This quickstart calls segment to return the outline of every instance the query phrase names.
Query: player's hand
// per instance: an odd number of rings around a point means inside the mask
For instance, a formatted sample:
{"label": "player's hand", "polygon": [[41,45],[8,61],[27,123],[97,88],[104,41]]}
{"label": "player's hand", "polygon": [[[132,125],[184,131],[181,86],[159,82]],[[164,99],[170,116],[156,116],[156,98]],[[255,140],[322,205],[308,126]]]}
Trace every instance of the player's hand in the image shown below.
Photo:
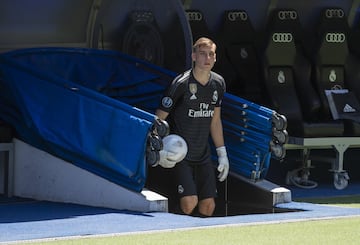
{"label": "player's hand", "polygon": [[174,134],[170,134],[163,138],[163,149],[159,152],[160,154],[160,158],[159,165],[165,168],[173,168],[176,164],[184,159],[186,155],[188,150],[187,145],[185,141],[181,136]]}
{"label": "player's hand", "polygon": [[217,169],[219,172],[218,178],[220,182],[224,181],[227,178],[229,170],[229,161],[227,155],[226,148],[225,146],[221,146],[221,147],[216,148],[216,151],[218,156],[218,160],[219,164]]}
{"label": "player's hand", "polygon": [[175,153],[170,152],[163,150],[162,150],[158,153],[160,153],[160,158],[159,165],[163,167],[164,168],[172,168],[176,165],[177,161],[171,160]]}

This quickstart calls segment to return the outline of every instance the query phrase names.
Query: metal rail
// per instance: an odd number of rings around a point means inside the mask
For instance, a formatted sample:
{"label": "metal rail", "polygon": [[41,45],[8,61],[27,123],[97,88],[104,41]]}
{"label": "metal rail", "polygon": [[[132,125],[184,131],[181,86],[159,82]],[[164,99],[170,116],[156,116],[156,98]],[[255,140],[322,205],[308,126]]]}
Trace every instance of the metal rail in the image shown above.
{"label": "metal rail", "polygon": [[[347,187],[349,178],[347,171],[343,169],[344,153],[349,148],[360,148],[360,137],[332,137],[310,138],[304,138],[290,137],[288,143],[284,145],[286,150],[303,150],[305,154],[303,155],[309,155],[311,149],[334,149],[336,152],[336,156],[333,162],[332,170],[334,173],[334,185],[336,189],[343,189]],[[304,164],[308,164],[308,159],[305,159]],[[308,165],[303,167],[309,167]]]}

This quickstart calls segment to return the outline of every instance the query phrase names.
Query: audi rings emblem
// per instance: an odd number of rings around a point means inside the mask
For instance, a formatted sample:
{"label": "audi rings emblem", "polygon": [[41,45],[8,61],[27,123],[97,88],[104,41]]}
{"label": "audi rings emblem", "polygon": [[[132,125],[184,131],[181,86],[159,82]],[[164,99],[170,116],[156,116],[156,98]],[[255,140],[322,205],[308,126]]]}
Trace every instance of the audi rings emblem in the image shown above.
{"label": "audi rings emblem", "polygon": [[273,33],[272,38],[273,42],[278,43],[288,43],[292,41],[293,39],[293,37],[291,33]]}
{"label": "audi rings emblem", "polygon": [[203,18],[201,13],[200,12],[196,12],[192,11],[194,12],[188,12],[186,13],[187,15],[188,20],[191,21],[201,21],[202,19]]}
{"label": "audi rings emblem", "polygon": [[145,22],[152,23],[150,22],[154,21],[154,17],[152,13],[153,12],[141,11],[134,11],[131,15],[131,20],[134,22]]}
{"label": "audi rings emblem", "polygon": [[229,12],[227,16],[229,21],[234,21],[238,20],[245,21],[248,19],[248,16],[246,12],[242,11],[236,11],[234,12]]}
{"label": "audi rings emblem", "polygon": [[344,33],[326,33],[326,34],[325,38],[326,42],[331,43],[344,43],[346,38],[346,37]]}
{"label": "audi rings emblem", "polygon": [[326,19],[327,18],[343,18],[345,15],[343,10],[341,9],[327,9],[325,12]]}
{"label": "audi rings emblem", "polygon": [[284,11],[279,11],[278,14],[278,18],[281,20],[286,20],[284,19],[291,20],[296,20],[297,18],[297,12],[292,10],[287,10],[289,11],[282,10]]}

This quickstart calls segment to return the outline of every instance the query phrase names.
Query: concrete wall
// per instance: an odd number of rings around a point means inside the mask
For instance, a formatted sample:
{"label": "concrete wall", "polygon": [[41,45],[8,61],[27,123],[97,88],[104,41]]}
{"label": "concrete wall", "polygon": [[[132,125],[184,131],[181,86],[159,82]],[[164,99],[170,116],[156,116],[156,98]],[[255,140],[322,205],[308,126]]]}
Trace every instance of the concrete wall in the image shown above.
{"label": "concrete wall", "polygon": [[13,194],[14,196],[58,202],[80,204],[85,205],[143,212],[160,211],[164,212],[168,211],[167,198],[153,192],[146,190],[140,193],[135,193],[75,166],[51,155],[43,151],[37,149],[15,138],[14,143],[15,154],[14,163],[14,181]]}

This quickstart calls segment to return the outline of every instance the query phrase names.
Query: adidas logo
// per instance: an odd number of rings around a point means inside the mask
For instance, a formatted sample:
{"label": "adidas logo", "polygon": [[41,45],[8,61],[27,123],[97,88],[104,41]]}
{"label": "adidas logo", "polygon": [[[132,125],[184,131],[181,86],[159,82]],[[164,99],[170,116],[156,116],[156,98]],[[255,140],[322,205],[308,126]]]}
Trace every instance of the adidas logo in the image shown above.
{"label": "adidas logo", "polygon": [[343,109],[343,112],[346,113],[352,112],[356,112],[356,108],[355,110],[351,105],[347,104],[346,104]]}

